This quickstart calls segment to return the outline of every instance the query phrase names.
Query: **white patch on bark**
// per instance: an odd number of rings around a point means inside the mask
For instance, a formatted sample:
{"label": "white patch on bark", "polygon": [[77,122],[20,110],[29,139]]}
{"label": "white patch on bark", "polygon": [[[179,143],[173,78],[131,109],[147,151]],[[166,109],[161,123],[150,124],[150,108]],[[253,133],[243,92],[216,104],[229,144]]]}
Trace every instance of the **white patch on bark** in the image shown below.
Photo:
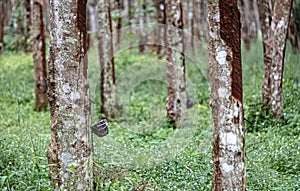
{"label": "white patch on bark", "polygon": [[72,156],[67,152],[65,152],[61,154],[61,159],[62,163],[67,164],[68,164]]}
{"label": "white patch on bark", "polygon": [[220,87],[218,90],[218,93],[219,97],[228,99],[230,96],[230,92],[228,92],[227,88]]}
{"label": "white patch on bark", "polygon": [[71,92],[70,99],[71,97],[71,100],[75,101],[79,99],[80,99],[80,94],[77,92]]}
{"label": "white patch on bark", "polygon": [[234,149],[233,150],[237,148],[237,134],[236,134],[232,132],[221,132],[220,135],[220,137],[222,145],[226,145],[231,147],[230,148]]}
{"label": "white patch on bark", "polygon": [[227,172],[226,173],[230,172],[234,169],[233,165],[230,165],[226,163],[222,163],[221,167],[223,172]]}
{"label": "white patch on bark", "polygon": [[220,22],[220,13],[218,11],[214,16],[214,20],[217,22]]}
{"label": "white patch on bark", "polygon": [[211,37],[211,38],[215,39],[216,38],[216,34],[214,32],[210,31],[209,33]]}
{"label": "white patch on bark", "polygon": [[285,26],[285,22],[283,17],[278,23],[277,26],[278,30],[279,29]]}
{"label": "white patch on bark", "polygon": [[70,87],[68,83],[64,84],[62,88],[65,93],[68,93],[70,91]]}
{"label": "white patch on bark", "polygon": [[219,64],[221,65],[225,65],[226,63],[226,51],[225,51],[220,47],[218,47],[216,51],[217,53],[216,59]]}
{"label": "white patch on bark", "polygon": [[72,127],[73,125],[73,121],[70,121],[66,120],[62,122],[64,123],[63,124],[66,129],[68,129]]}

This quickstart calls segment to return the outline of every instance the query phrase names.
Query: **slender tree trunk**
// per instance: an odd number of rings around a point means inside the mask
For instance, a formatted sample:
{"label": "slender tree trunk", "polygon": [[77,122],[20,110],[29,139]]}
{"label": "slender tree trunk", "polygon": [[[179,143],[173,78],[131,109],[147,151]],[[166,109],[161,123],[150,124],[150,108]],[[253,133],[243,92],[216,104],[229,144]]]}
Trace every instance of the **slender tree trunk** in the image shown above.
{"label": "slender tree trunk", "polygon": [[270,96],[271,98],[270,91],[270,63],[269,58],[266,53],[267,50],[270,49],[268,42],[267,44],[268,37],[268,33],[270,26],[272,17],[271,16],[272,8],[271,1],[269,0],[259,0],[257,1],[258,5],[259,15],[261,30],[263,38],[264,61],[264,77],[262,91],[262,101],[266,106],[270,106]]}
{"label": "slender tree trunk", "polygon": [[247,15],[247,10],[249,6],[248,4],[248,0],[240,0],[241,20],[242,25],[241,34],[244,44],[245,50],[248,51],[250,50],[250,43],[251,45],[249,34],[249,21]]}
{"label": "slender tree trunk", "polygon": [[[286,42],[287,34],[289,23],[290,13],[291,15],[292,0],[279,0],[275,2],[272,17],[272,22],[268,34],[268,38],[267,42],[268,44],[266,52],[266,58],[267,63],[264,63],[269,66],[270,70],[269,75],[270,82],[268,87],[270,98],[269,97],[271,109],[274,117],[279,118],[283,118],[283,110],[282,87],[282,81],[283,75],[284,61]],[[265,86],[262,87],[265,88]]]}
{"label": "slender tree trunk", "polygon": [[183,51],[184,50],[183,43],[183,33],[182,6],[179,0],[166,0],[167,27],[167,69],[168,89],[167,106],[166,104],[167,115],[173,124],[175,128],[182,128],[187,116],[186,109],[186,92],[185,69],[185,57]]}
{"label": "slender tree trunk", "polygon": [[156,52],[159,58],[161,58],[164,54],[164,48],[163,44],[165,44],[166,40],[166,27],[165,29],[166,21],[165,3],[165,0],[154,0],[156,1],[156,5],[157,21],[158,25],[156,35]]}
{"label": "slender tree trunk", "polygon": [[288,37],[291,43],[293,51],[296,53],[297,51],[298,53],[300,49],[299,46],[299,40],[297,28],[295,15],[294,12],[294,4],[293,4],[291,12],[289,25],[288,32]]}
{"label": "slender tree trunk", "polygon": [[4,29],[3,31],[4,27],[4,14],[5,2],[1,0],[0,5],[0,55],[3,52],[4,48]]}
{"label": "slender tree trunk", "polygon": [[124,9],[123,0],[116,0],[117,4],[118,12],[119,12],[119,16],[117,20],[117,25],[116,30],[117,28],[116,37],[116,46],[114,47],[120,47],[121,40],[121,36],[122,20],[122,12]]}
{"label": "slender tree trunk", "polygon": [[97,5],[98,19],[98,27],[99,53],[99,57],[101,69],[101,82],[100,86],[101,94],[101,111],[109,120],[113,119],[116,115],[116,98],[115,77],[113,51],[112,27],[110,12],[109,0],[99,0]]}
{"label": "slender tree trunk", "polygon": [[201,14],[200,19],[200,36],[203,41],[206,41],[207,37],[208,25],[206,17],[207,7],[207,1],[205,0],[200,0],[200,16]]}
{"label": "slender tree trunk", "polygon": [[242,77],[240,40],[241,36],[240,29],[240,16],[236,1],[228,0],[208,0],[208,16],[210,36],[209,39],[209,69],[211,85],[211,99],[210,103],[212,108],[212,113],[214,130],[213,153],[213,162],[214,166],[213,175],[213,190],[217,191],[224,190],[246,190],[245,154],[244,135],[243,97],[242,88]]}
{"label": "slender tree trunk", "polygon": [[194,37],[200,40],[203,40],[200,37],[200,20],[201,12],[200,8],[201,0],[193,0],[193,18],[192,16],[193,26],[192,33]]}
{"label": "slender tree trunk", "polygon": [[145,0],[144,0],[140,3],[139,8],[141,13],[142,14],[138,16],[139,25],[140,29],[140,33],[139,33],[140,35],[139,50],[140,53],[145,53],[147,40],[146,38],[146,34],[144,28],[145,23],[146,25],[146,4]]}
{"label": "slender tree trunk", "polygon": [[48,83],[49,87],[48,92],[48,97],[51,108],[51,135],[50,146],[47,155],[54,184],[59,190],[91,190],[92,186],[92,149],[92,138],[90,124],[90,113],[89,90],[87,77],[86,32],[86,0],[70,1],[50,0],[50,48],[49,71]]}
{"label": "slender tree trunk", "polygon": [[29,52],[30,50],[30,46],[28,42],[30,38],[31,18],[30,19],[31,15],[31,11],[30,0],[24,0],[23,3],[24,19],[24,47],[26,52]]}
{"label": "slender tree trunk", "polygon": [[46,110],[48,105],[47,94],[47,85],[46,78],[47,80],[46,57],[46,53],[45,36],[44,32],[43,11],[43,5],[41,0],[32,0],[31,3],[31,30],[32,48],[32,52],[34,64],[34,71],[35,93],[36,103],[36,107],[37,111]]}

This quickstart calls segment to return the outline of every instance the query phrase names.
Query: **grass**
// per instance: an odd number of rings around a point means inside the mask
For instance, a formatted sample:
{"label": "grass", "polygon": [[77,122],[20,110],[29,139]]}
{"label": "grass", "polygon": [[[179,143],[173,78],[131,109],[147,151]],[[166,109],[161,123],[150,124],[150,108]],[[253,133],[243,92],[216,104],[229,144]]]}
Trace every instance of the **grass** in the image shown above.
{"label": "grass", "polygon": [[[168,123],[165,118],[165,105],[167,93],[165,80],[165,64],[163,60],[157,60],[153,54],[139,55],[136,49],[119,52],[115,58],[118,96],[118,101],[123,104],[123,109],[118,111],[118,120],[109,123],[110,133],[103,138],[94,137],[95,190],[211,190],[212,163],[211,152],[212,132],[210,110],[208,105],[209,97],[208,85],[199,68],[193,64],[191,60],[187,58],[188,97],[193,100],[195,106],[189,110],[189,122],[183,130],[177,131],[167,128]],[[296,190],[300,187],[299,183],[300,169],[300,113],[299,104],[300,84],[299,80],[300,66],[300,55],[294,55],[288,45],[285,61],[284,81],[283,85],[285,119],[276,121],[269,116],[260,114],[261,87],[263,76],[262,49],[259,42],[254,44],[250,52],[243,52],[244,107],[245,113],[247,164],[247,190]],[[7,52],[0,56],[0,103],[0,189],[5,190],[53,190],[48,177],[48,167],[45,153],[48,147],[50,132],[49,111],[43,112],[34,112],[33,70],[31,54]],[[92,110],[92,122],[95,123],[102,118],[98,111],[100,107],[99,86],[99,66],[97,62],[96,50],[91,49],[89,57],[89,77],[91,90]]]}

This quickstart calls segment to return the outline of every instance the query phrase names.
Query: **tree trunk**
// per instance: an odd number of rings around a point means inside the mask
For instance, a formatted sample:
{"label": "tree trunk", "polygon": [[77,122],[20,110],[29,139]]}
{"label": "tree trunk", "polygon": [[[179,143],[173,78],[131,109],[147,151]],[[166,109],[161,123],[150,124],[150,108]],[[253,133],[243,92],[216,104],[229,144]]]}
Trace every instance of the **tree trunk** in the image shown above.
{"label": "tree trunk", "polygon": [[49,87],[48,92],[48,97],[51,108],[51,133],[50,147],[47,153],[48,161],[50,165],[50,169],[54,184],[59,190],[90,190],[92,185],[92,138],[90,124],[90,113],[89,90],[87,77],[86,32],[86,0],[70,1],[50,0],[49,8],[50,12],[50,48],[49,71],[48,83]]}
{"label": "tree trunk", "polygon": [[31,4],[30,0],[24,0],[23,2],[24,18],[24,47],[26,52],[29,52],[30,51],[30,47],[28,41],[30,37],[31,20],[31,9],[30,2]]}
{"label": "tree trunk", "polygon": [[46,110],[48,105],[47,94],[47,85],[46,78],[47,80],[46,57],[46,53],[45,36],[44,32],[43,11],[43,5],[41,0],[32,0],[31,5],[31,32],[32,48],[32,52],[34,64],[34,77],[36,105],[36,109],[39,111]]}
{"label": "tree trunk", "polygon": [[147,44],[145,43],[147,43],[146,34],[144,28],[145,23],[146,25],[146,4],[145,0],[142,0],[139,5],[139,10],[140,8],[141,15],[138,15],[138,22],[140,30],[139,34],[140,38],[139,45],[139,52],[141,53],[145,53],[146,48]]}
{"label": "tree trunk", "polygon": [[192,36],[200,40],[203,40],[200,37],[200,21],[201,11],[203,10],[200,10],[201,0],[193,0],[193,15],[192,19],[193,23]]}
{"label": "tree trunk", "polygon": [[242,25],[241,34],[244,44],[245,50],[248,51],[250,50],[250,43],[251,45],[249,34],[249,23],[247,15],[247,8],[249,7],[248,2],[248,0],[240,0],[241,20]]}
{"label": "tree trunk", "polygon": [[117,24],[116,31],[117,29],[116,36],[116,46],[114,47],[120,47],[121,45],[120,46],[121,40],[121,36],[122,20],[122,12],[124,9],[123,0],[116,0],[117,4],[118,11],[119,15],[117,16],[119,16],[117,20]]}
{"label": "tree trunk", "polygon": [[268,42],[267,44],[268,37],[268,33],[270,26],[272,17],[271,16],[272,8],[271,1],[269,0],[259,0],[257,1],[258,5],[259,15],[261,30],[263,38],[264,61],[264,77],[262,91],[262,101],[264,105],[269,106],[270,106],[270,96],[271,98],[270,91],[270,62],[268,59],[266,52],[270,48]]}
{"label": "tree trunk", "polygon": [[99,58],[101,69],[101,81],[100,85],[101,95],[101,111],[109,120],[113,119],[116,115],[116,107],[115,109],[116,101],[115,75],[114,67],[113,50],[112,27],[110,12],[109,1],[107,0],[99,0],[97,5],[98,19],[98,26],[99,54]]}
{"label": "tree trunk", "polygon": [[182,127],[186,119],[186,92],[185,69],[185,57],[183,51],[184,50],[183,43],[183,28],[182,11],[182,7],[180,1],[176,0],[166,0],[167,29],[167,69],[168,89],[167,106],[166,104],[167,115],[173,124],[173,128],[178,128]]}
{"label": "tree trunk", "polygon": [[156,52],[159,58],[161,58],[164,54],[164,46],[166,39],[166,31],[165,33],[166,27],[165,29],[166,21],[165,3],[165,0],[154,0],[156,1],[156,5],[157,21],[158,25],[156,35]]}
{"label": "tree trunk", "polygon": [[212,113],[214,130],[213,153],[213,162],[214,166],[213,173],[213,190],[217,191],[224,190],[246,190],[245,154],[244,135],[243,97],[242,88],[241,48],[240,47],[241,38],[240,27],[240,16],[236,1],[226,0],[214,1],[216,0],[208,0],[208,4],[209,38],[209,70],[211,85],[211,99],[210,103],[212,108]]}
{"label": "tree trunk", "polygon": [[[269,90],[270,99],[269,105],[275,118],[282,118],[283,116],[282,84],[284,61],[285,51],[287,34],[292,4],[292,0],[279,0],[275,2],[272,17],[272,22],[268,34],[268,38],[267,42],[268,44],[266,52],[266,59],[267,63],[264,63],[269,66],[269,76],[270,82],[268,87],[265,91]],[[265,88],[265,86],[262,87]]]}
{"label": "tree trunk", "polygon": [[0,5],[0,55],[3,51],[4,49],[4,44],[2,43],[4,43],[3,39],[4,40],[4,15],[5,2],[1,0]]}
{"label": "tree trunk", "polygon": [[297,28],[295,16],[294,12],[294,8],[293,7],[295,6],[292,6],[292,8],[291,12],[289,25],[288,32],[288,37],[290,41],[292,46],[293,52],[299,52],[300,48],[299,50],[299,40]]}

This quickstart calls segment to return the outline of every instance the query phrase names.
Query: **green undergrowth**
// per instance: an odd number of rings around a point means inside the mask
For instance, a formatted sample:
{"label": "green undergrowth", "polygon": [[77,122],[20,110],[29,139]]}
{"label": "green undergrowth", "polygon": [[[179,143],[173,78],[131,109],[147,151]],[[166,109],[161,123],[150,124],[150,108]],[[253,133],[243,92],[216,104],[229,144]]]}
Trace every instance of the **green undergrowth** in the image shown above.
{"label": "green undergrowth", "polygon": [[[118,110],[118,116],[116,120],[109,123],[109,134],[102,138],[94,137],[94,162],[95,166],[94,183],[95,190],[211,190],[212,162],[211,152],[212,148],[212,130],[209,103],[209,92],[208,85],[201,72],[205,73],[204,69],[198,67],[191,59],[187,59],[187,84],[188,97],[195,105],[187,111],[189,117],[184,129],[174,130],[170,128],[166,118],[165,107],[167,92],[165,80],[165,62],[156,58],[154,54],[139,55],[137,49],[122,51],[115,58],[116,66],[117,99],[122,105],[122,109]],[[261,112],[261,86],[263,78],[262,49],[259,42],[252,45],[251,52],[243,52],[244,108],[245,112],[247,175],[247,190],[296,190],[300,187],[299,183],[300,169],[300,114],[299,103],[300,84],[299,80],[300,68],[300,55],[292,54],[289,45],[287,50],[283,84],[284,104],[284,119],[276,120]],[[7,52],[0,56],[0,108],[0,189],[5,190],[53,190],[48,177],[49,171],[45,154],[48,147],[50,136],[49,110],[45,112],[34,112],[33,68],[31,54]],[[96,123],[103,117],[99,113],[100,104],[99,89],[99,66],[95,53],[91,52],[89,59],[89,73],[92,107],[92,122]]]}

